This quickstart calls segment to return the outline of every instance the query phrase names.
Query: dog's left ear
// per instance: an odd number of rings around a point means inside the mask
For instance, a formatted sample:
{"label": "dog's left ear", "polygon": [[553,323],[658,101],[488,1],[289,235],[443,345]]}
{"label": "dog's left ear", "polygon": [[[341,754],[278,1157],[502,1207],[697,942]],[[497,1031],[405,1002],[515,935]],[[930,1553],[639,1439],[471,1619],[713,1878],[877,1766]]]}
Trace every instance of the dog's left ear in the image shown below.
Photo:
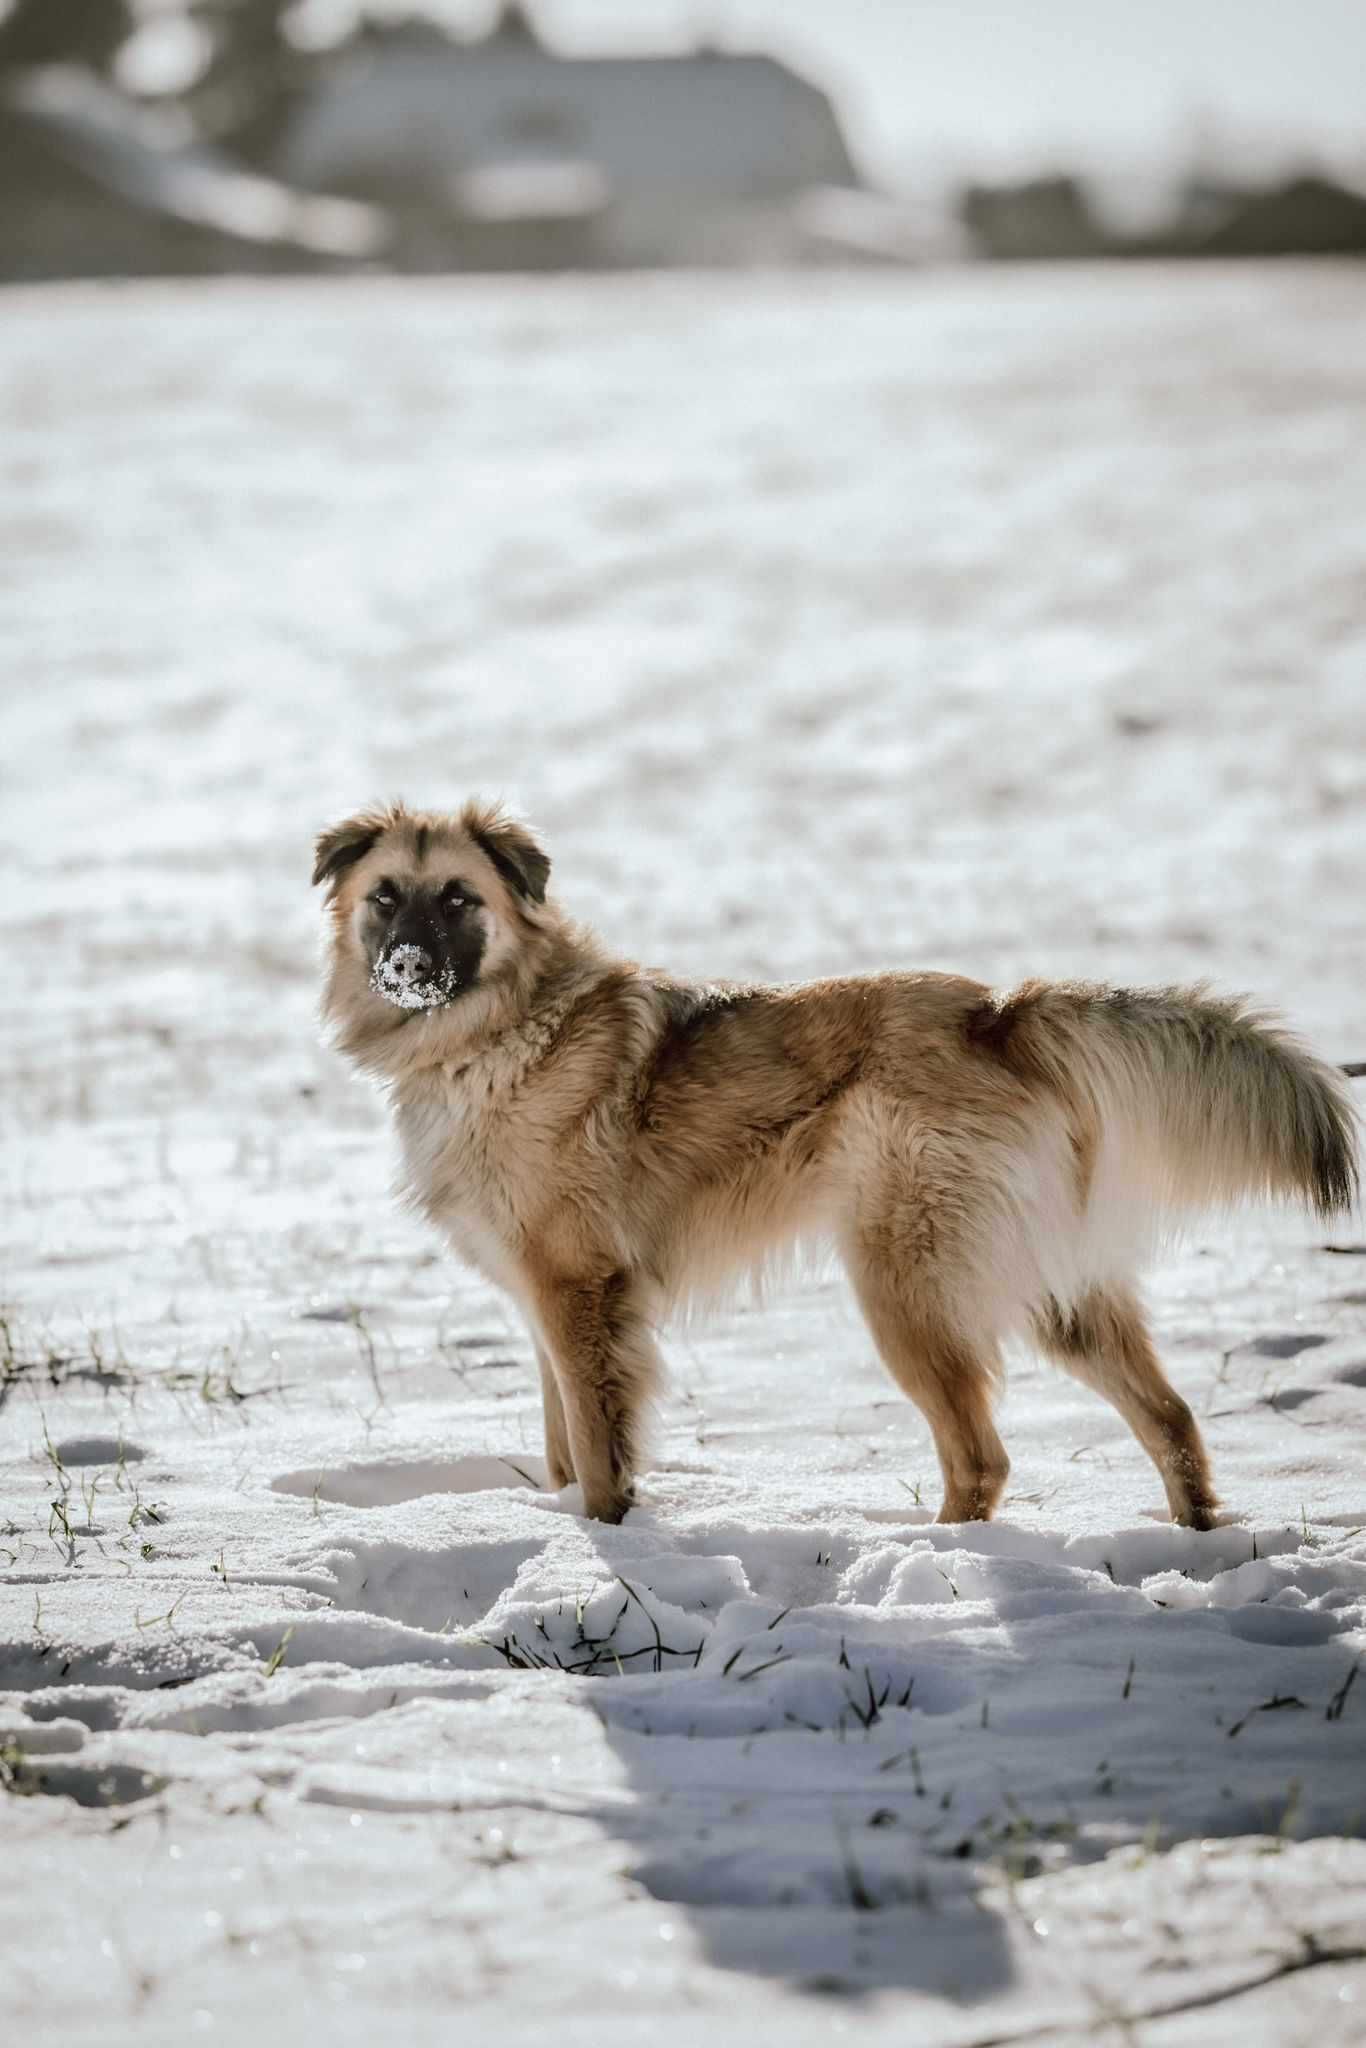
{"label": "dog's left ear", "polygon": [[515,893],[535,904],[544,903],[551,866],[550,861],[526,827],[508,818],[500,809],[469,805],[462,816],[462,825]]}
{"label": "dog's left ear", "polygon": [[354,816],[322,832],[316,842],[312,882],[314,886],[334,880],[368,853],[388,823],[388,818],[377,813],[363,813]]}

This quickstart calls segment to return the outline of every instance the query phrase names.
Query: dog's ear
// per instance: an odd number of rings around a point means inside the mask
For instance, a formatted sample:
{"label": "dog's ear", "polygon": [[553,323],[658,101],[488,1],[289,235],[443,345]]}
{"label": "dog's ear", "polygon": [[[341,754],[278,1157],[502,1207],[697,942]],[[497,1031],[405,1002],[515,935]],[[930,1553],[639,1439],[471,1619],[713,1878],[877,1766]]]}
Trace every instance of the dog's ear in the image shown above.
{"label": "dog's ear", "polygon": [[516,894],[535,904],[544,903],[551,866],[550,860],[524,826],[509,818],[497,807],[468,805],[460,823]]}
{"label": "dog's ear", "polygon": [[377,812],[360,813],[322,832],[316,842],[312,882],[314,886],[326,881],[334,881],[369,852],[389,822],[387,815]]}

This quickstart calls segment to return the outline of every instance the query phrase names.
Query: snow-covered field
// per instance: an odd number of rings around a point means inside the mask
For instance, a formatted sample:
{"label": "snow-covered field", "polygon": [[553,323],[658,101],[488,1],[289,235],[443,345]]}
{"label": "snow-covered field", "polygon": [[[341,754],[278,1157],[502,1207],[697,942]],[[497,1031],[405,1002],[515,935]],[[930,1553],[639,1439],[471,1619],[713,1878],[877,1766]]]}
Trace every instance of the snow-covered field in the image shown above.
{"label": "snow-covered field", "polygon": [[3,650],[5,1223],[0,1365],[0,2031],[13,2040],[451,2040],[1359,2042],[1366,2018],[1366,1409],[1366,1230],[1259,1217],[1201,1232],[1152,1278],[1160,1345],[1205,1425],[1228,1514],[1205,1536],[1165,1525],[1157,1476],[1115,1415],[1072,1382],[1022,1357],[1003,1410],[1015,1472],[997,1525],[940,1528],[929,1433],[879,1368],[842,1285],[825,1273],[669,1342],[674,1372],[640,1506],[615,1530],[545,1492],[530,1346],[506,1308],[391,1204],[382,1107],[316,1043],[312,833],[360,799],[507,793],[543,828],[563,896],[624,949],[699,975],[787,977],[892,964],[1245,986],[1284,1008],[1329,1057],[1365,1058],[1366,273],[1286,268],[946,275],[910,279],[223,287],[6,294],[0,309],[0,646]]}

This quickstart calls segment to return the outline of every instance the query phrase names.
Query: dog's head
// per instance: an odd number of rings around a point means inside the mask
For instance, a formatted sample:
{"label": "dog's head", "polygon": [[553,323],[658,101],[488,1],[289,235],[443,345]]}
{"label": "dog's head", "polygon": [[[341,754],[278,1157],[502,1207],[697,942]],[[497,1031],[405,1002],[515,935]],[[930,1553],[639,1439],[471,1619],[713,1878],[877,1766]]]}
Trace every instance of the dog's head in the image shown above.
{"label": "dog's head", "polygon": [[495,807],[472,802],[455,814],[410,811],[402,804],[360,813],[324,831],[317,840],[312,882],[327,885],[333,926],[330,1008],[345,1008],[354,1024],[356,1006],[387,1006],[390,1021],[453,1008],[500,973],[535,929],[545,898],[550,863],[529,832]]}

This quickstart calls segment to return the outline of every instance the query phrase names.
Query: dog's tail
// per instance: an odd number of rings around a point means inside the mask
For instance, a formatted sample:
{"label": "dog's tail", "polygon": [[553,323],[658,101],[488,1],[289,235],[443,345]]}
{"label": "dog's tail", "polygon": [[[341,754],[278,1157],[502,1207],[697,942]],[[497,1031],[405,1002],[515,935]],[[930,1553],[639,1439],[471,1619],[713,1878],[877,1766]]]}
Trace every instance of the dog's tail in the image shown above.
{"label": "dog's tail", "polygon": [[1082,1174],[1090,1152],[1094,1169],[1135,1186],[1167,1218],[1202,1208],[1271,1199],[1298,1199],[1323,1220],[1352,1208],[1358,1193],[1357,1116],[1343,1073],[1315,1059],[1285,1029],[1241,1000],[1216,997],[1201,989],[1110,990],[1099,985],[1030,983],[995,1002],[979,1033],[1022,1078],[1042,1081],[1066,1104]]}

